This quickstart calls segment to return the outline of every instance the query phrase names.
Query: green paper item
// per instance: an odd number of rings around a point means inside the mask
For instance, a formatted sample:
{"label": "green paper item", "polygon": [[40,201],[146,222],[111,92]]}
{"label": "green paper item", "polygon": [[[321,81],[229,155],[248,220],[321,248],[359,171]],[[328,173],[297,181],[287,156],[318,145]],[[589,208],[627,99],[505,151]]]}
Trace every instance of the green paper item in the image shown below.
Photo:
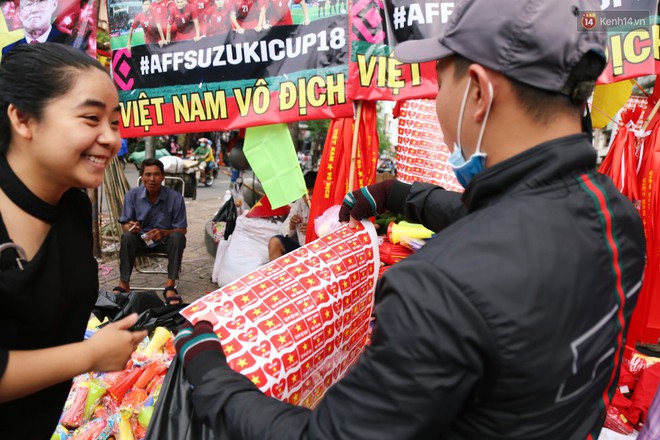
{"label": "green paper item", "polygon": [[302,197],[306,192],[306,186],[290,133],[286,124],[271,125],[247,128],[246,130],[243,151],[253,171],[259,179],[273,209],[275,209],[293,202]]}
{"label": "green paper item", "polygon": [[88,382],[89,386],[89,391],[85,405],[83,413],[83,421],[89,421],[93,413],[93,412],[101,398],[106,392],[106,387],[102,385],[96,380],[92,380]]}

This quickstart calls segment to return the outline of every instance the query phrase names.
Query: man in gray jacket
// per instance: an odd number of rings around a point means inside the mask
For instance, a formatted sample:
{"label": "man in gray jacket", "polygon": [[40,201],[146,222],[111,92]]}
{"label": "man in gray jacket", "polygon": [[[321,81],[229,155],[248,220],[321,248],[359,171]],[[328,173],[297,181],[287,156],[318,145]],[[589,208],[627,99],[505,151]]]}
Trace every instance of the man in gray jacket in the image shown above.
{"label": "man in gray jacket", "polygon": [[598,10],[597,2],[570,0],[459,0],[442,35],[426,40],[402,43],[394,51],[401,62],[437,61],[439,89],[436,110],[447,143],[455,148],[449,163],[466,190],[462,195],[425,184],[380,183],[349,194],[340,217],[352,221],[389,209],[438,232],[422,249],[384,273],[376,288],[376,322],[372,341],[356,364],[313,410],[290,406],[262,395],[252,384],[227,366],[219,345],[206,321],[183,333],[176,342],[191,384],[196,413],[219,432],[233,439],[415,439],[499,439],[597,439],[616,383],[627,329],[641,283],[645,257],[645,243],[641,219],[632,204],[616,190],[610,179],[595,172],[596,154],[581,126],[581,117],[596,80],[605,65],[604,34],[577,30],[580,10]]}

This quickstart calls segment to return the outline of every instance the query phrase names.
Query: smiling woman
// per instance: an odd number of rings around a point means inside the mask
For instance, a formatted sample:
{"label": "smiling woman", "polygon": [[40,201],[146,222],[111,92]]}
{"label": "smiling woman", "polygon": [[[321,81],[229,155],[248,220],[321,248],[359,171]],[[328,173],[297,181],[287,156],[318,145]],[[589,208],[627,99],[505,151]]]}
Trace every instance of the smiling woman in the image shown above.
{"label": "smiling woman", "polygon": [[90,370],[103,371],[122,369],[138,342],[144,338],[144,332],[129,332],[136,319],[134,315],[105,327],[85,342],[81,342],[98,290],[97,264],[92,255],[91,204],[82,189],[100,186],[106,165],[119,148],[118,115],[118,96],[110,78],[100,65],[81,51],[59,44],[45,43],[18,47],[3,57],[0,67],[0,244],[11,242],[24,250],[24,254],[15,254],[12,248],[0,253],[0,321],[4,325],[0,337],[0,423],[7,438],[40,439],[49,438],[55,427],[74,376]]}

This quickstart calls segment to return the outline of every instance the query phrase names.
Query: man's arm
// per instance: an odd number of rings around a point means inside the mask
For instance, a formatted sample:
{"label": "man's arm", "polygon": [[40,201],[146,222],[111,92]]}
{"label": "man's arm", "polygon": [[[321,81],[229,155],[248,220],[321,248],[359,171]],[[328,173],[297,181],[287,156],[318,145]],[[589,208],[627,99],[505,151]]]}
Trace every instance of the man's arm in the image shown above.
{"label": "man's arm", "polygon": [[448,428],[461,408],[478,393],[486,374],[496,374],[490,366],[496,364],[496,346],[483,319],[459,288],[434,267],[425,262],[406,263],[405,259],[383,277],[379,290],[381,298],[376,313],[377,319],[372,342],[346,376],[331,388],[313,411],[290,405],[264,395],[246,378],[228,367],[223,354],[218,351],[201,353],[190,361],[185,373],[193,387],[192,400],[197,416],[231,438],[274,440],[305,439],[349,440],[365,438],[378,438],[384,440],[411,440],[438,439],[438,433]]}
{"label": "man's arm", "polygon": [[429,229],[436,232],[448,226],[466,215],[467,211],[461,201],[462,193],[447,190],[435,185],[423,183],[410,184],[402,206],[400,198],[403,194],[399,192],[405,184],[397,182],[393,187],[388,204],[398,205],[397,209],[404,208],[398,212],[403,213],[410,222],[420,223]]}
{"label": "man's arm", "polygon": [[466,215],[466,211],[461,200],[462,194],[445,190],[441,187],[435,185],[419,183],[409,184],[392,179],[361,188],[346,195],[339,213],[339,221],[348,222],[353,227],[361,220],[387,211],[397,214],[403,214],[410,222],[419,223],[433,231],[438,231]]}

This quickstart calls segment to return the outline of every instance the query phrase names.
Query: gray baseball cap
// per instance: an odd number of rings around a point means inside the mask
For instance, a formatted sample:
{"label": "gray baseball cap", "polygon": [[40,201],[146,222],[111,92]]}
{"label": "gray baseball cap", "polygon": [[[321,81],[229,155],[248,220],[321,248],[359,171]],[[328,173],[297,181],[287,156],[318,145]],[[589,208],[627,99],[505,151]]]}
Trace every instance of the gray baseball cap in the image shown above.
{"label": "gray baseball cap", "polygon": [[600,0],[461,0],[456,5],[440,36],[402,42],[395,47],[394,57],[403,63],[421,62],[444,58],[456,54],[501,73],[510,78],[538,88],[570,95],[575,92],[566,89],[566,84],[572,70],[587,52],[593,51],[602,57],[602,68],[597,68],[593,78],[582,78],[593,84],[605,65],[605,32],[578,30],[582,11],[600,11]]}

